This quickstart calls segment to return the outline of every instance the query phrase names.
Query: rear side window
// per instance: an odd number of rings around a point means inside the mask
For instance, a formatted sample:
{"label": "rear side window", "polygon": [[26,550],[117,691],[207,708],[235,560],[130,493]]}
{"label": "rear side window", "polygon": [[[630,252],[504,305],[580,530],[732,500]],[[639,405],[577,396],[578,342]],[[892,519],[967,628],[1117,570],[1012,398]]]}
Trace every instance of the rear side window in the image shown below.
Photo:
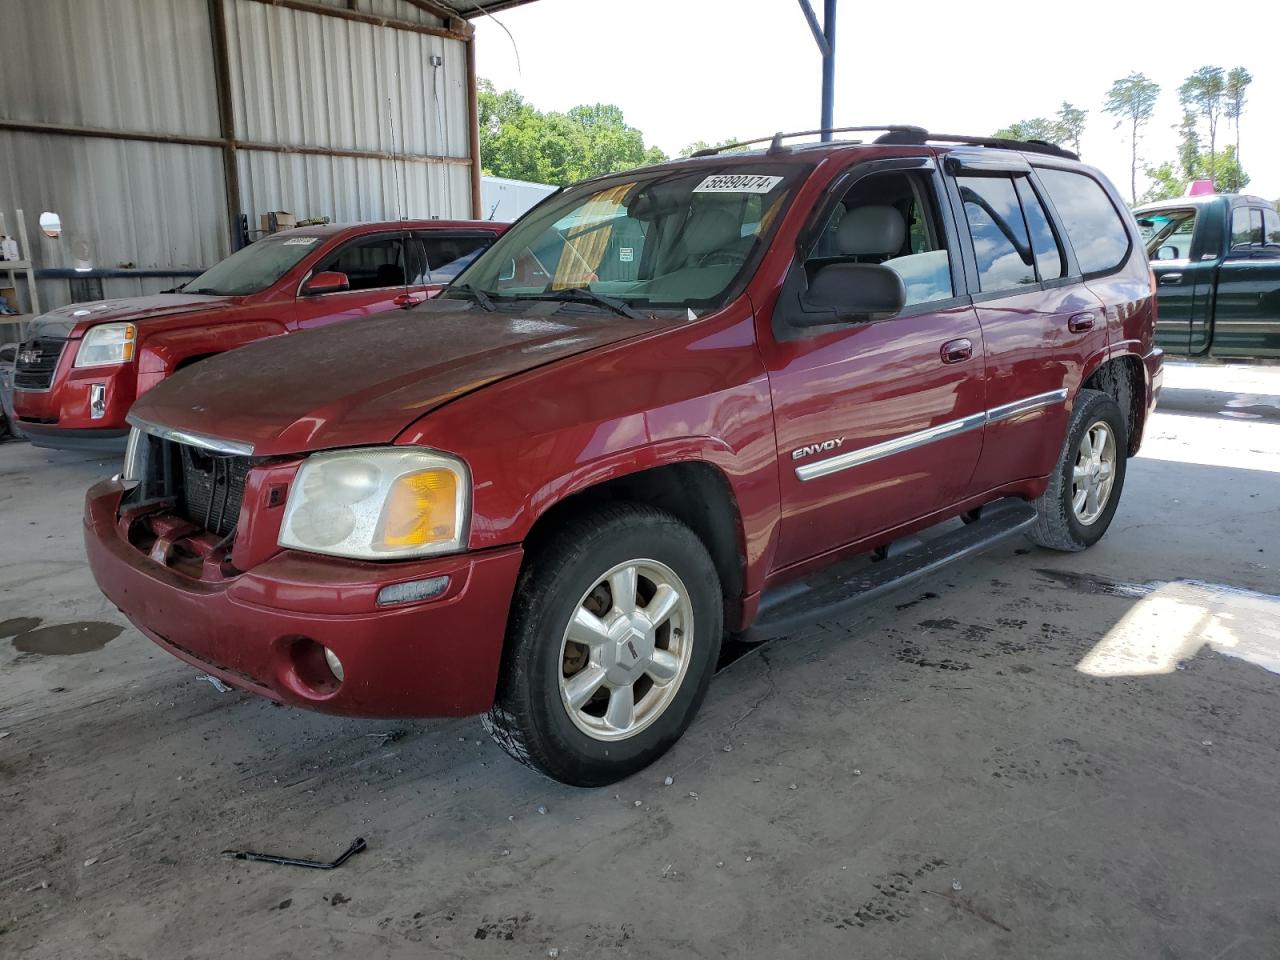
{"label": "rear side window", "polygon": [[1102,186],[1090,176],[1075,171],[1050,168],[1038,168],[1037,172],[1064,226],[1081,269],[1086,274],[1104,273],[1116,269],[1125,260],[1129,250],[1130,240],[1124,222]]}
{"label": "rear side window", "polygon": [[1015,182],[1031,238],[1037,269],[1041,280],[1059,279],[1064,273],[1064,262],[1056,236],[1041,201],[1027,178],[1019,177]]}
{"label": "rear side window", "polygon": [[1271,245],[1280,245],[1280,213],[1274,210],[1267,209],[1263,211],[1264,223],[1264,243]]}
{"label": "rear side window", "polygon": [[1037,283],[1034,255],[1013,179],[1005,177],[958,177],[956,181],[962,198],[977,263],[980,290],[984,293],[1011,289]]}
{"label": "rear side window", "polygon": [[430,233],[416,234],[425,249],[426,271],[419,281],[423,283],[448,283],[494,241],[491,235],[457,236],[436,236]]}

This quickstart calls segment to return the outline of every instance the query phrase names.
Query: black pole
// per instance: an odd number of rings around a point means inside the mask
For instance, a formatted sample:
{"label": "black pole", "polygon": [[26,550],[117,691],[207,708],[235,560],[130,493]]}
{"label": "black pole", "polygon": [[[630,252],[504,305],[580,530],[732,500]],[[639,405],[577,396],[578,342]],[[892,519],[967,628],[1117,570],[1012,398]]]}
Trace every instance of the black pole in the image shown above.
{"label": "black pole", "polygon": [[826,41],[826,50],[823,57],[822,92],[822,108],[821,127],[823,131],[821,137],[822,141],[830,141],[833,137],[829,131],[834,127],[834,91],[836,36],[836,0],[825,0],[824,7],[823,33]]}

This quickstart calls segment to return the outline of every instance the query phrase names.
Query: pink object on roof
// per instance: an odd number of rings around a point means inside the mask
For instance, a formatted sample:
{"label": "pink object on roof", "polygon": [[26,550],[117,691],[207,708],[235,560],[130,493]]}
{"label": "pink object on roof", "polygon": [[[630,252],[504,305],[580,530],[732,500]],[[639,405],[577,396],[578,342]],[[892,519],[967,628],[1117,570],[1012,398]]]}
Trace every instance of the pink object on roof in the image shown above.
{"label": "pink object on roof", "polygon": [[1191,182],[1188,186],[1186,193],[1187,196],[1196,196],[1211,195],[1215,193],[1213,181],[1208,179],[1199,179]]}

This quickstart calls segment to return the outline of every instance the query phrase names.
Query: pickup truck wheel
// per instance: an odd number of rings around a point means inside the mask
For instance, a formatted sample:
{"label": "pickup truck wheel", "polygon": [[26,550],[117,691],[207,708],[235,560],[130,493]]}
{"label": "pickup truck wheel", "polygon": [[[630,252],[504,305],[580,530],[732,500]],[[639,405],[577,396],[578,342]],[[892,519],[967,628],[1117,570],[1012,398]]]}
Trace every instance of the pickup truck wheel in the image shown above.
{"label": "pickup truck wheel", "polygon": [[1118,405],[1108,394],[1092,390],[1081,390],[1077,398],[1064,446],[1046,490],[1035,502],[1038,518],[1029,536],[1039,545],[1063,551],[1080,551],[1097,542],[1105,533],[1118,506],[1125,476],[1127,443],[1126,420]]}
{"label": "pickup truck wheel", "polygon": [[485,718],[486,729],[511,756],[559,781],[580,787],[614,783],[655,761],[683,734],[699,707],[709,685],[718,656],[723,619],[721,591],[716,569],[704,545],[690,529],[663,511],[636,503],[606,506],[564,526],[524,567],[517,588],[495,704]]}

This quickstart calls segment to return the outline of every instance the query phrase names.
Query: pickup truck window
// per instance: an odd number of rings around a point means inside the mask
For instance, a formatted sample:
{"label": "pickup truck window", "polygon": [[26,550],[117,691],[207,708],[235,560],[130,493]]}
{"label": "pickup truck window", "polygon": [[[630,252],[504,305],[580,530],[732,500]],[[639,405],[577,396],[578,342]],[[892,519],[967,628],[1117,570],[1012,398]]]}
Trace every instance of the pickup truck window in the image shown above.
{"label": "pickup truck window", "polygon": [[1274,210],[1268,209],[1263,210],[1264,226],[1264,240],[1267,245],[1280,245],[1280,213]]}
{"label": "pickup truck window", "polygon": [[323,238],[318,236],[277,234],[257,241],[229,256],[183,287],[183,293],[229,296],[242,296],[260,292],[270,287],[316,248]]}
{"label": "pickup truck window", "polygon": [[467,296],[470,289],[498,298],[570,299],[575,291],[588,290],[632,305],[716,307],[726,301],[748,265],[764,247],[767,238],[789,203],[793,186],[807,172],[792,164],[739,164],[667,168],[569,189],[521,220],[474,262],[447,296]]}
{"label": "pickup truck window", "polygon": [[1197,216],[1196,208],[1165,210],[1143,216],[1138,222],[1149,258],[1153,260],[1175,260],[1189,257]]}
{"label": "pickup truck window", "polygon": [[963,203],[978,269],[980,290],[984,293],[1011,289],[1037,283],[1034,253],[1013,180],[1008,177],[957,177],[957,183]]}
{"label": "pickup truck window", "polygon": [[1231,247],[1233,251],[1263,243],[1263,233],[1262,212],[1259,208],[1237,207],[1232,211],[1231,226]]}
{"label": "pickup truck window", "polygon": [[1101,184],[1088,175],[1070,170],[1044,167],[1038,169],[1038,173],[1063,223],[1081,269],[1086,275],[1105,273],[1115,269],[1126,259],[1129,249],[1129,234],[1122,219]]}

